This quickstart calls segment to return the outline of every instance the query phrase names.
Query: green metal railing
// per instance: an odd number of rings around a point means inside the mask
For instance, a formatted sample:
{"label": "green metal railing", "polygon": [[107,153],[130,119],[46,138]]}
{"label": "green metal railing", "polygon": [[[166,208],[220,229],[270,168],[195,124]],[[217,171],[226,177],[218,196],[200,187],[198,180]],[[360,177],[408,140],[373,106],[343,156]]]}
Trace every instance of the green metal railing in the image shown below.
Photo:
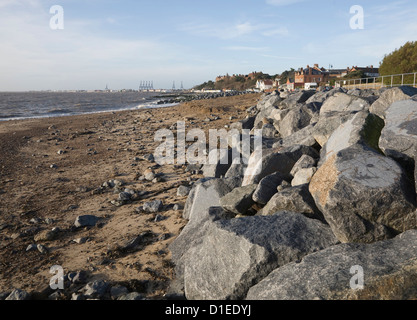
{"label": "green metal railing", "polygon": [[357,79],[352,79],[340,80],[335,82],[336,87],[343,87],[349,89],[355,88],[366,89],[372,88],[377,89],[384,87],[406,86],[410,86],[417,87],[417,72],[413,73],[408,73],[393,75],[389,75],[377,77],[372,77]]}

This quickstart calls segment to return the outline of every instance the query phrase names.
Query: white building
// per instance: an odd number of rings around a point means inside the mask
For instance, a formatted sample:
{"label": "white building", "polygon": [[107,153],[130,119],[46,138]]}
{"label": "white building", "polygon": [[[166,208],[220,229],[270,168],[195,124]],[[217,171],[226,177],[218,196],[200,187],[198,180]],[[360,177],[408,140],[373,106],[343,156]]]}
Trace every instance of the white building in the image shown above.
{"label": "white building", "polygon": [[274,85],[274,82],[271,80],[258,80],[256,84],[256,88],[262,91],[270,89],[272,89]]}
{"label": "white building", "polygon": [[318,86],[318,84],[316,83],[305,83],[305,85],[304,89],[307,90],[316,90]]}

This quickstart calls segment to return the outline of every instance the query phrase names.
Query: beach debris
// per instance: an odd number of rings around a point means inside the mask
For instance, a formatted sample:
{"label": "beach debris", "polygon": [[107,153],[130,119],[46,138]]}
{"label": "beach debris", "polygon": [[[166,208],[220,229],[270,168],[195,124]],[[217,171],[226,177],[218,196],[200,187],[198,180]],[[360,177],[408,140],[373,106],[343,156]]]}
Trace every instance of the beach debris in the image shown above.
{"label": "beach debris", "polygon": [[4,299],[7,300],[30,300],[31,298],[31,294],[23,290],[19,289],[15,289]]}
{"label": "beach debris", "polygon": [[78,228],[87,227],[93,227],[96,225],[100,218],[96,216],[92,215],[83,215],[77,217],[74,223],[74,226]]}
{"label": "beach debris", "polygon": [[48,253],[49,249],[48,251],[48,248],[41,244],[37,244],[37,249],[40,253],[44,254]]}
{"label": "beach debris", "polygon": [[153,201],[145,202],[143,205],[143,206],[142,210],[147,213],[155,213],[161,211],[163,207],[163,202],[160,200],[155,200]]}
{"label": "beach debris", "polygon": [[182,185],[177,188],[177,196],[183,197],[188,196],[189,193],[191,189],[192,188]]}

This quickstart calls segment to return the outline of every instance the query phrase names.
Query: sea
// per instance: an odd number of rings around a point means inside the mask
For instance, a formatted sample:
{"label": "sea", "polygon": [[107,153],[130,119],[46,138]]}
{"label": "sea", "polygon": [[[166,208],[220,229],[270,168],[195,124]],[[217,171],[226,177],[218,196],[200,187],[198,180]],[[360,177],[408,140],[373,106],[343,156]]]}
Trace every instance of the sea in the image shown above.
{"label": "sea", "polygon": [[163,97],[160,93],[141,92],[0,92],[0,121],[39,118],[58,117],[93,113],[154,108],[174,106],[178,103],[166,103]]}

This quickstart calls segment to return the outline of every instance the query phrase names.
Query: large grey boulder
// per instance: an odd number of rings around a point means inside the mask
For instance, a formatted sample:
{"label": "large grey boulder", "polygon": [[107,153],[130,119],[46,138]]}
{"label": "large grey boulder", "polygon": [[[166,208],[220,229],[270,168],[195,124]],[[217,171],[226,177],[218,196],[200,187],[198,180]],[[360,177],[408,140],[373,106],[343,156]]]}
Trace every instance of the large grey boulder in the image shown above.
{"label": "large grey boulder", "polygon": [[[269,138],[262,136],[262,129],[257,129],[250,132],[249,130],[245,130],[240,133],[235,130],[228,131],[227,138],[228,145],[230,149],[228,159],[232,159],[231,164],[235,163],[235,160],[240,160],[246,163],[253,151],[259,148],[266,149],[271,148],[273,144],[279,140],[278,138]],[[246,162],[243,161],[246,160]]]}
{"label": "large grey boulder", "polygon": [[315,167],[311,167],[309,168],[305,168],[298,170],[291,182],[292,187],[293,186],[297,186],[307,184],[309,184],[312,177],[315,173],[317,170],[317,168]]}
{"label": "large grey boulder", "polygon": [[202,169],[204,177],[217,178],[224,176],[230,167],[233,161],[233,155],[234,157],[233,149],[229,149],[225,150],[224,149],[216,150],[211,150],[209,154],[207,163],[203,165]]}
{"label": "large grey boulder", "polygon": [[247,117],[237,122],[235,122],[230,125],[230,129],[236,129],[240,131],[244,129],[247,130],[251,130],[254,126],[255,118],[257,117],[253,116],[250,116],[252,117]]}
{"label": "large grey boulder", "polygon": [[385,154],[395,159],[408,169],[409,173],[414,171],[414,179],[417,188],[417,105],[417,101],[411,99],[395,102],[386,111],[386,124],[381,134],[379,145]]}
{"label": "large grey boulder", "polygon": [[329,227],[319,221],[307,218],[300,214],[288,212],[282,212],[272,216],[258,216],[216,221],[211,225],[201,246],[192,249],[185,262],[184,278],[186,298],[190,300],[216,300],[239,299],[244,298],[248,289],[263,278],[270,272],[276,268],[292,261],[297,261],[308,254],[338,243]]}
{"label": "large grey boulder", "polygon": [[188,196],[185,206],[184,205],[183,217],[189,221],[180,234],[170,246],[174,263],[179,264],[182,257],[190,248],[202,241],[202,238],[205,233],[205,229],[202,227],[206,222],[214,219],[221,214],[217,213],[210,216],[209,209],[211,207],[219,207],[221,198],[238,186],[239,180],[235,178],[222,179],[212,178],[206,178],[198,181],[194,184]]}
{"label": "large grey boulder", "polygon": [[264,109],[258,113],[254,121],[254,125],[251,132],[253,133],[253,130],[257,129],[261,129],[265,124],[272,123],[273,121],[273,116],[276,112],[277,109],[274,107],[270,107],[272,108]]}
{"label": "large grey boulder", "polygon": [[320,163],[324,163],[326,159],[336,154],[340,151],[354,145],[358,144],[372,148],[376,151],[380,150],[378,146],[381,132],[384,126],[384,121],[377,116],[366,111],[362,111],[357,113],[349,120],[341,124],[331,135],[323,147],[321,151]]}
{"label": "large grey boulder", "polygon": [[342,112],[346,113],[359,112],[357,111],[369,110],[370,106],[369,102],[359,97],[353,96],[343,93],[339,92],[330,97],[325,101],[321,107],[320,112],[320,117],[331,115]]}
{"label": "large grey boulder", "polygon": [[265,124],[264,124],[261,129],[262,131],[262,136],[266,138],[274,138],[278,136],[279,136],[279,134],[277,130],[274,126],[273,124],[269,123]]}
{"label": "large grey boulder", "polygon": [[274,92],[270,94],[261,99],[257,105],[257,109],[260,111],[262,111],[266,109],[273,108],[274,106],[278,106],[279,104],[282,100],[277,92]]}
{"label": "large grey boulder", "polygon": [[286,99],[290,94],[290,92],[286,90],[287,91],[282,91],[280,92],[280,96],[282,99]]}
{"label": "large grey boulder", "polygon": [[263,205],[267,203],[276,192],[277,194],[277,188],[284,180],[285,182],[285,178],[280,172],[276,172],[265,177],[260,181],[255,190],[252,197],[255,202]]}
{"label": "large grey boulder", "polygon": [[316,140],[313,135],[315,124],[311,124],[307,126],[286,137],[279,140],[273,144],[273,148],[284,147],[289,147],[295,145],[303,145],[307,146],[314,147],[318,144]]}
{"label": "large grey boulder", "polygon": [[396,87],[387,89],[380,95],[379,99],[374,102],[371,107],[369,111],[373,113],[384,119],[385,119],[385,112],[394,102],[404,100],[409,100],[412,96],[417,94],[417,88],[406,86]]}
{"label": "large grey boulder", "polygon": [[27,292],[24,290],[19,289],[15,289],[4,299],[7,300],[29,300],[31,299],[31,295]]}
{"label": "large grey boulder", "polygon": [[346,113],[342,112],[332,116],[331,115],[321,116],[316,124],[312,130],[312,136],[319,145],[322,146],[324,145],[335,130],[343,123],[347,121],[353,117],[355,113]]}
{"label": "large grey boulder", "polygon": [[301,213],[310,218],[324,220],[323,216],[317,207],[313,198],[308,189],[308,185],[301,185],[299,186],[286,188],[279,192],[275,193],[265,206],[260,210],[258,211],[257,215],[272,215],[280,211],[289,211]]}
{"label": "large grey boulder", "polygon": [[371,106],[378,98],[379,98],[380,94],[379,90],[375,89],[362,89],[356,88],[348,91],[347,94],[350,95],[360,97],[369,102]]}
{"label": "large grey boulder", "polygon": [[290,109],[281,109],[273,108],[269,113],[269,117],[276,126],[276,123],[282,121],[285,117],[290,111]]}
{"label": "large grey boulder", "polygon": [[315,200],[317,206],[323,214],[335,234],[341,242],[359,242],[368,243],[392,237],[394,232],[402,232],[416,227],[415,206],[415,196],[403,169],[393,160],[360,145],[355,145],[330,156],[321,166],[311,180],[309,190]]}
{"label": "large grey boulder", "polygon": [[304,103],[309,104],[311,103],[321,107],[321,106],[325,100],[337,93],[340,92],[344,93],[343,89],[339,87],[340,88],[334,88],[330,90],[317,92],[313,95]]}
{"label": "large grey boulder", "polygon": [[306,256],[299,263],[293,262],[277,269],[272,272],[264,279],[250,289],[246,297],[249,300],[352,300],[356,299],[363,300],[415,300],[417,296],[417,230],[410,230],[390,240],[382,241],[371,244],[340,244]]}
{"label": "large grey boulder", "polygon": [[309,98],[313,96],[315,93],[314,91],[305,91],[303,90],[298,92],[289,94],[287,98],[280,103],[278,107],[281,109],[290,109],[294,107],[298,104],[302,104],[306,102]]}
{"label": "large grey boulder", "polygon": [[255,202],[253,201],[252,196],[257,186],[255,183],[254,185],[250,185],[233,189],[232,191],[224,196],[220,200],[220,205],[227,211],[232,212],[236,214],[241,214],[245,215],[249,209],[253,206]]}
{"label": "large grey boulder", "polygon": [[231,166],[230,167],[226,173],[224,177],[227,178],[235,178],[239,179],[239,185],[241,185],[247,166],[242,159],[234,159]]}
{"label": "large grey boulder", "polygon": [[215,221],[234,218],[235,214],[226,211],[220,207],[213,206],[205,209],[202,213],[202,219],[197,222],[190,221],[184,228],[179,235],[169,246],[172,256],[172,261],[175,265],[176,285],[183,288],[183,281],[185,261],[192,248],[196,248],[202,244],[210,227]]}
{"label": "large grey boulder", "polygon": [[259,183],[261,179],[272,173],[279,172],[285,177],[288,176],[293,167],[302,155],[306,154],[316,158],[318,157],[318,153],[314,148],[301,145],[296,145],[291,147],[265,150],[258,150],[252,153],[248,164],[242,184],[242,186]]}
{"label": "large grey boulder", "polygon": [[230,192],[239,185],[240,180],[237,178],[227,178],[223,179],[215,178],[204,178],[196,182],[193,186],[189,194],[184,207],[183,218],[190,221],[195,220],[197,223],[201,220],[206,218],[206,211],[209,207],[216,206],[220,206],[220,198]]}
{"label": "large grey boulder", "polygon": [[290,110],[281,121],[276,121],[275,126],[278,130],[281,136],[284,138],[289,136],[309,125],[310,125],[311,120],[316,113],[318,114],[319,109],[315,109],[314,104],[305,105],[307,104],[298,104],[290,109]]}
{"label": "large grey boulder", "polygon": [[251,127],[258,129],[260,129],[265,122],[265,119],[272,119],[272,115],[271,115],[276,109],[277,111],[278,106],[282,100],[278,94],[274,92],[274,93],[267,95],[259,101],[259,102],[256,107],[258,111],[254,120],[253,126]]}
{"label": "large grey boulder", "polygon": [[[255,161],[255,155],[259,155],[259,159],[261,159],[264,150],[268,150],[267,153],[272,148],[273,144],[279,140],[274,138],[272,139],[266,138],[261,136],[257,134],[255,135],[249,135],[245,134],[238,137],[241,140],[233,142],[231,138],[228,145],[235,146],[233,150],[237,151],[238,156],[234,156],[231,164],[224,177],[229,178],[239,178],[242,183],[246,170],[250,160],[253,164]],[[255,150],[258,152],[254,154]],[[248,159],[252,156],[251,160]]]}
{"label": "large grey boulder", "polygon": [[317,159],[312,158],[312,157],[307,155],[303,155],[297,162],[294,166],[290,173],[292,175],[290,176],[295,176],[296,173],[301,169],[305,169],[309,168],[316,167],[317,163]]}

